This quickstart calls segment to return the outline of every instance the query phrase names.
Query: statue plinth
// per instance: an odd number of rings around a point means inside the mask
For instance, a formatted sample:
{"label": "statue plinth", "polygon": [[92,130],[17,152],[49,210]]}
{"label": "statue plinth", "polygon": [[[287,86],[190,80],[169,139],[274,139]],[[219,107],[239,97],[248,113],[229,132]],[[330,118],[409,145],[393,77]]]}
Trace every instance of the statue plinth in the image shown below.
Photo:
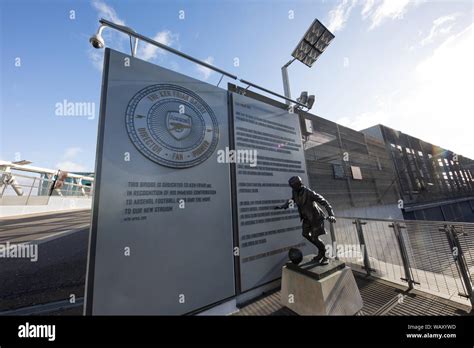
{"label": "statue plinth", "polygon": [[319,265],[315,262],[311,261],[315,255],[307,255],[299,265],[288,263],[283,267],[282,274],[281,297],[281,303],[298,314],[303,315],[354,315],[362,308],[363,304],[361,296],[351,269],[346,266],[344,262],[335,260],[331,260],[328,265]]}
{"label": "statue plinth", "polygon": [[288,268],[296,272],[299,272],[303,274],[318,280],[322,279],[338,271],[345,268],[345,263],[341,261],[337,260],[332,260],[326,265],[319,265],[319,263],[312,260],[311,255],[303,258],[302,262],[300,264],[296,265],[289,261],[286,265]]}

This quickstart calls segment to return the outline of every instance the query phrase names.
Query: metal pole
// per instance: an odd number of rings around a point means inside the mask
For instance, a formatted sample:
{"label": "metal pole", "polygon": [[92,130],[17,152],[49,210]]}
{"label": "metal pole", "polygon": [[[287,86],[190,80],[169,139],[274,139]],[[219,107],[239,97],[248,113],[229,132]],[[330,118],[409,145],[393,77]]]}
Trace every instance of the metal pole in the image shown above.
{"label": "metal pole", "polygon": [[138,44],[139,41],[138,38],[135,38],[134,46],[133,51],[133,57],[136,57],[137,54]]}
{"label": "metal pole", "polygon": [[[281,69],[282,75],[283,85],[284,89],[284,93],[287,98],[291,98],[291,94],[290,90],[288,72],[287,67],[283,66]],[[286,104],[289,105],[291,105],[289,101],[286,100]]]}
{"label": "metal pole", "polygon": [[36,181],[36,178],[34,178],[32,185],[31,185],[29,193],[27,199],[25,203],[25,205],[29,205],[28,204],[33,188]]}
{"label": "metal pole", "polygon": [[[209,69],[217,72],[235,80],[239,80],[243,83],[261,90],[283,99],[287,101],[298,105],[302,107],[308,107],[303,104],[257,85],[248,81],[239,78],[235,75],[193,57],[170,47],[145,36],[135,32],[130,28],[114,23],[104,19],[99,20],[102,26],[107,26],[114,29],[126,34],[137,39],[158,47],[169,52],[191,61],[195,63],[203,66]],[[101,26],[100,30],[104,29]]]}
{"label": "metal pole", "polygon": [[[294,57],[293,59],[288,62],[284,65],[283,65],[281,69],[284,92],[285,97],[291,99],[291,94],[289,81],[288,70],[289,65],[291,65],[295,59]],[[291,103],[287,100],[286,99],[286,104],[289,105],[291,105]]]}
{"label": "metal pole", "polygon": [[51,197],[54,191],[56,183],[58,179],[58,177],[60,170],[58,170],[56,174],[56,176],[54,180],[52,181],[52,185],[49,192],[49,196]]}
{"label": "metal pole", "polygon": [[375,271],[375,269],[371,268],[368,252],[366,245],[362,227],[362,225],[363,225],[367,224],[359,219],[355,219],[355,221],[353,222],[356,226],[359,242],[363,248],[364,267],[363,267],[366,271],[367,275],[370,276],[372,271],[376,272]]}
{"label": "metal pole", "polygon": [[259,89],[263,91],[276,96],[285,100],[286,100],[287,103],[292,102],[295,104],[299,105],[299,106],[307,108],[307,106],[303,104],[281,95],[275,92],[269,90],[263,87],[257,85],[248,81],[241,79],[238,80],[241,81],[241,82],[248,85]]}
{"label": "metal pole", "polygon": [[393,227],[398,243],[403,264],[404,268],[405,278],[399,278],[407,282],[408,282],[409,290],[411,290],[414,288],[414,284],[420,284],[415,282],[411,273],[411,267],[409,261],[408,255],[401,231],[400,229],[402,228],[398,222],[394,222],[394,223],[389,225],[389,227]]}
{"label": "metal pole", "polygon": [[444,230],[448,239],[451,249],[454,260],[457,264],[458,270],[461,275],[467,294],[468,295],[458,294],[461,296],[466,297],[470,300],[472,308],[474,308],[474,293],[469,271],[459,239],[454,225],[450,225],[448,229],[448,225],[446,225],[440,230]]}
{"label": "metal pole", "polygon": [[5,191],[7,188],[8,183],[7,183],[9,176],[10,171],[10,167],[5,167],[2,174],[0,178],[1,182],[0,183],[2,190],[0,194],[0,198],[1,196],[2,198]]}
{"label": "metal pole", "polygon": [[167,51],[189,60],[193,62],[225,75],[235,80],[237,79],[237,76],[215,67],[209,64],[179,51],[161,43],[140,34],[127,27],[122,26],[112,22],[104,19],[100,19],[99,22],[102,24],[124,33],[140,40],[148,43],[163,49]]}
{"label": "metal pole", "polygon": [[[0,198],[2,198],[5,191],[7,187],[7,183],[5,182],[6,183],[2,183],[2,190],[0,194]],[[3,175],[1,179],[4,180],[4,179]]]}

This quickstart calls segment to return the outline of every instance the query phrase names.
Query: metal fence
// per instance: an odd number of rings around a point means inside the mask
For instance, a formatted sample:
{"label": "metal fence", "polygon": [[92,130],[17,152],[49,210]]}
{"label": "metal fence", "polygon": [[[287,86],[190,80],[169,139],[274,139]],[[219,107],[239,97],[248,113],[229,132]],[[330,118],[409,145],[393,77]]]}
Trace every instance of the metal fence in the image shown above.
{"label": "metal fence", "polygon": [[472,280],[474,276],[474,223],[401,220],[392,220],[357,218],[338,218],[337,223],[330,226],[334,253],[336,257],[344,261],[356,271],[397,283],[406,285],[411,289],[417,289],[468,304],[474,305],[474,296],[472,286]]}
{"label": "metal fence", "polygon": [[43,205],[48,204],[49,198],[52,196],[75,197],[91,197],[92,191],[92,187],[87,185],[70,182],[65,182],[61,188],[52,190],[55,180],[44,177],[36,176],[32,176],[9,172],[0,171],[0,205]]}

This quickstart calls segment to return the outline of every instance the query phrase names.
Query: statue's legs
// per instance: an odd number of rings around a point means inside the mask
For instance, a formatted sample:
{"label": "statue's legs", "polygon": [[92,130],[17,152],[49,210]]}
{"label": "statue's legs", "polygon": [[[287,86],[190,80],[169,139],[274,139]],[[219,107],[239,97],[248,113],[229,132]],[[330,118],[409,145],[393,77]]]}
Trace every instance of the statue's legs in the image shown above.
{"label": "statue's legs", "polygon": [[315,258],[316,261],[327,260],[325,256],[326,250],[325,244],[319,239],[319,235],[325,234],[324,225],[324,219],[319,226],[311,226],[310,222],[304,221],[303,224],[303,231],[302,235],[318,249],[318,254]]}

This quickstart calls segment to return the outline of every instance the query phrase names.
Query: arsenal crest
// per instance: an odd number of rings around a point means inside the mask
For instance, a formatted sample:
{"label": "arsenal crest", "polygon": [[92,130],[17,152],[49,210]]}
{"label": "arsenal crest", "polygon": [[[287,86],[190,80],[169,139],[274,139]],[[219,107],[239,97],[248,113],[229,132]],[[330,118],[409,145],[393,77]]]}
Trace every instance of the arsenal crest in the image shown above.
{"label": "arsenal crest", "polygon": [[192,124],[192,118],[184,113],[182,114],[175,112],[168,112],[166,117],[167,129],[175,139],[179,140],[183,139],[188,136],[191,132]]}
{"label": "arsenal crest", "polygon": [[174,168],[187,168],[200,164],[209,158],[216,149],[219,138],[219,130],[217,119],[209,105],[196,93],[180,86],[168,84],[155,84],[141,90],[129,101],[125,117],[127,132],[132,142],[141,154],[150,160],[158,164]]}

